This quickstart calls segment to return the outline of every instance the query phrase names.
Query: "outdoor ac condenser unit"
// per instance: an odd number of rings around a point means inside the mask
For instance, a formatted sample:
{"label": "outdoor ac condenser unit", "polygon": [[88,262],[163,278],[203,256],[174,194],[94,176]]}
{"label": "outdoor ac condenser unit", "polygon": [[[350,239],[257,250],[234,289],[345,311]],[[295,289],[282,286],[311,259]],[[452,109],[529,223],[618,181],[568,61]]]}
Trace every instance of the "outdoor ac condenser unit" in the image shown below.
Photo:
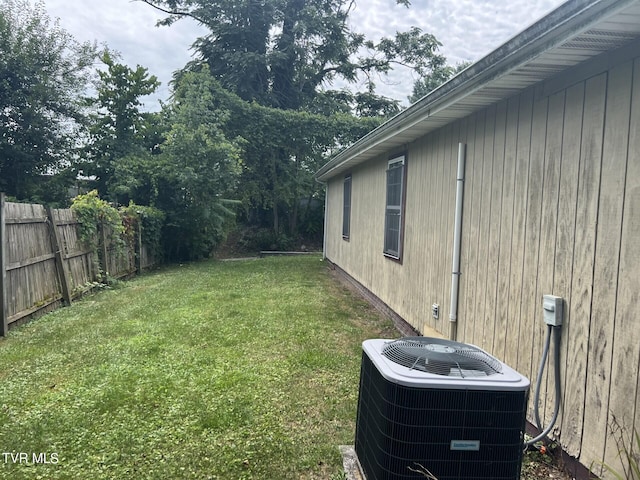
{"label": "outdoor ac condenser unit", "polygon": [[427,337],[408,337],[394,341],[378,339],[364,341],[356,426],[355,451],[367,480],[425,479],[425,475],[411,470],[427,471],[438,480],[459,479],[520,479],[524,429],[529,387],[529,380],[474,345]]}

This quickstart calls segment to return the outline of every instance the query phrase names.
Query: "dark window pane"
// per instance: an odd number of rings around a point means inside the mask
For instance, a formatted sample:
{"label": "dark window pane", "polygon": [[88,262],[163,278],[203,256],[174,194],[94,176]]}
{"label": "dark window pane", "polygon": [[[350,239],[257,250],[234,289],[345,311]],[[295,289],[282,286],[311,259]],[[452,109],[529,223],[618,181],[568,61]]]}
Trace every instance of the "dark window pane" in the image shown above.
{"label": "dark window pane", "polygon": [[344,183],[343,194],[343,226],[342,233],[343,237],[348,238],[350,234],[350,222],[351,200],[351,177],[345,177]]}
{"label": "dark window pane", "polygon": [[388,170],[387,179],[387,206],[401,206],[402,190],[402,179],[403,167],[395,167]]}
{"label": "dark window pane", "polygon": [[401,223],[401,216],[399,210],[392,210],[388,209],[386,214],[385,225],[386,225],[385,232],[385,247],[384,251],[389,254],[399,256],[400,227]]}
{"label": "dark window pane", "polygon": [[384,253],[396,257],[400,256],[401,245],[400,244],[402,219],[402,202],[404,183],[404,162],[397,162],[390,165],[387,171],[387,181],[384,240]]}

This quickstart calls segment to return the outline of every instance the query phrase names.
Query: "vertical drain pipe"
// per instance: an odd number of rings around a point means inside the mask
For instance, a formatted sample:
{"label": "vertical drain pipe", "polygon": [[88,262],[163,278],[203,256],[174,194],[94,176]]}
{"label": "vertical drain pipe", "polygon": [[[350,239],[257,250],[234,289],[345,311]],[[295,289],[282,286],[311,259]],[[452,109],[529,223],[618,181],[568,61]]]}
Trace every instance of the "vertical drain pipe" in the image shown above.
{"label": "vertical drain pipe", "polygon": [[324,216],[323,229],[324,227],[323,236],[323,257],[322,255],[323,260],[327,260],[327,240],[328,236],[327,232],[328,226],[328,205],[329,187],[327,182],[322,182],[325,188],[325,197]]}
{"label": "vertical drain pipe", "polygon": [[458,163],[456,183],[456,200],[455,213],[454,236],[453,251],[452,274],[451,292],[450,315],[450,328],[449,337],[453,340],[457,340],[457,316],[459,289],[460,269],[461,243],[463,202],[464,190],[465,162],[466,152],[466,144],[459,142],[458,157]]}

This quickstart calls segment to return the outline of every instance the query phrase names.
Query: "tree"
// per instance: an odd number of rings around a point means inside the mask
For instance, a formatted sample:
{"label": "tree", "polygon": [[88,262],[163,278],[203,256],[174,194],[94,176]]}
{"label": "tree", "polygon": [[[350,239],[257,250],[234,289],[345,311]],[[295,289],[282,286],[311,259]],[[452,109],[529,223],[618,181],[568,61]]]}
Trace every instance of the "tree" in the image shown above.
{"label": "tree", "polygon": [[149,118],[154,115],[141,112],[141,97],[152,94],[160,84],[156,77],[149,74],[147,69],[139,65],[134,69],[116,62],[113,54],[105,49],[99,58],[107,70],[98,70],[97,97],[88,100],[89,104],[97,110],[91,116],[91,124],[89,130],[89,143],[87,147],[87,160],[83,165],[83,174],[94,176],[97,189],[102,197],[120,201],[126,204],[129,200],[125,189],[120,188],[115,175],[118,163],[128,157],[149,155],[155,146],[153,141],[144,138],[154,131],[144,127],[150,127]]}
{"label": "tree", "polygon": [[[187,72],[209,72],[216,81],[212,86],[215,98],[225,103],[230,118],[220,126],[227,138],[243,137],[243,171],[238,193],[243,202],[245,215],[252,223],[269,224],[277,235],[283,230],[294,236],[297,232],[301,203],[319,194],[320,186],[313,181],[313,173],[326,159],[326,155],[380,123],[381,119],[399,113],[399,103],[376,94],[375,81],[399,64],[412,69],[420,75],[425,75],[444,61],[436,52],[440,45],[434,37],[416,28],[373,42],[351,28],[348,19],[356,3],[351,0],[141,0],[169,15],[161,24],[170,25],[181,18],[190,17],[206,27],[211,32],[193,43],[198,57],[175,76],[176,82]],[[365,78],[366,92],[353,94],[345,88],[335,91],[330,88],[337,80],[352,82]],[[408,0],[396,0],[398,4],[409,6]]]}
{"label": "tree", "polygon": [[113,163],[113,170],[106,179],[106,186],[109,196],[124,205],[131,201],[143,205],[155,205],[160,194],[155,173],[158,167],[163,146],[170,126],[169,109],[165,108],[159,112],[147,112],[143,114],[136,140],[136,147]]}
{"label": "tree", "polygon": [[175,89],[172,103],[167,114],[170,124],[166,139],[151,174],[160,193],[152,205],[167,213],[163,236],[166,255],[173,259],[185,260],[206,257],[223,238],[231,220],[234,216],[233,206],[238,203],[229,199],[234,196],[240,172],[240,147],[237,141],[227,140],[220,127],[227,119],[228,113],[216,103],[212,95],[211,78],[208,73],[190,73],[183,76]]}
{"label": "tree", "polygon": [[234,209],[238,202],[231,199],[235,196],[240,172],[240,141],[229,141],[224,134],[221,127],[228,121],[228,111],[213,96],[212,79],[209,72],[188,72],[176,83],[171,101],[158,113],[146,116],[143,126],[148,139],[154,139],[152,150],[139,137],[136,141],[146,147],[136,153],[120,157],[107,177],[107,184],[121,197],[125,196],[137,204],[155,207],[165,214],[162,245],[165,256],[171,260],[189,260],[207,257],[223,238],[235,215]]}
{"label": "tree", "polygon": [[472,62],[461,62],[454,67],[449,65],[448,66],[444,60],[443,62],[433,67],[429,74],[425,75],[414,83],[412,94],[408,98],[411,103],[415,103],[421,98],[425,96],[447,81],[455,75],[469,66]]}
{"label": "tree", "polygon": [[355,112],[358,117],[369,117],[388,118],[395,115],[400,112],[400,106],[398,101],[392,100],[382,96],[377,95],[372,92],[361,92],[354,95],[355,103]]}
{"label": "tree", "polygon": [[43,1],[32,5],[28,0],[4,0],[0,5],[0,103],[0,188],[15,198],[45,201],[58,198],[69,184],[57,182],[62,178],[73,180],[71,176],[59,177],[54,181],[52,175],[60,172],[69,166],[83,120],[83,111],[80,99],[90,77],[89,71],[96,54],[96,44],[79,43],[46,15]]}
{"label": "tree", "polygon": [[[366,40],[365,36],[350,29],[348,22],[349,16],[355,5],[353,0],[141,0],[169,15],[161,24],[169,25],[184,17],[191,17],[209,29],[211,34],[196,40],[194,47],[200,57],[186,66],[188,70],[199,69],[204,63],[224,88],[247,100],[283,109],[301,109],[311,104],[322,87],[330,86],[337,78],[352,82],[363,74],[373,91],[375,75],[388,73],[394,64],[403,64],[425,75],[431,67],[432,61],[440,62],[435,52],[440,45],[432,35],[423,33],[417,28],[398,33],[394,38],[384,38],[377,43]],[[396,0],[398,4],[409,6],[407,0]]]}
{"label": "tree", "polygon": [[[203,79],[208,78],[206,84],[210,94],[209,109],[225,113],[219,126],[226,139],[236,139],[242,147],[242,174],[236,192],[236,198],[242,202],[242,210],[245,218],[256,224],[270,224],[276,232],[280,232],[280,227],[285,227],[289,233],[295,233],[298,217],[297,207],[302,200],[318,195],[322,187],[312,179],[314,174],[326,160],[327,155],[352,142],[380,124],[381,117],[358,118],[347,112],[339,112],[332,115],[317,114],[305,111],[284,110],[247,102],[224,88],[205,70],[195,75]],[[284,214],[286,221],[281,221]]]}

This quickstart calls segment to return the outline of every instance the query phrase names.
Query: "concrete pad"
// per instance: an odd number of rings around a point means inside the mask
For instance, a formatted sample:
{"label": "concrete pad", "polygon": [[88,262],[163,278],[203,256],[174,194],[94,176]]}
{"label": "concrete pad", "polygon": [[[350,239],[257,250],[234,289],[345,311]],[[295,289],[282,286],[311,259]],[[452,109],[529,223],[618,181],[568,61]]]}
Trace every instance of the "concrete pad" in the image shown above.
{"label": "concrete pad", "polygon": [[342,445],[338,447],[343,457],[343,465],[347,480],[366,480],[366,478],[362,472],[354,447],[355,446],[350,446]]}

